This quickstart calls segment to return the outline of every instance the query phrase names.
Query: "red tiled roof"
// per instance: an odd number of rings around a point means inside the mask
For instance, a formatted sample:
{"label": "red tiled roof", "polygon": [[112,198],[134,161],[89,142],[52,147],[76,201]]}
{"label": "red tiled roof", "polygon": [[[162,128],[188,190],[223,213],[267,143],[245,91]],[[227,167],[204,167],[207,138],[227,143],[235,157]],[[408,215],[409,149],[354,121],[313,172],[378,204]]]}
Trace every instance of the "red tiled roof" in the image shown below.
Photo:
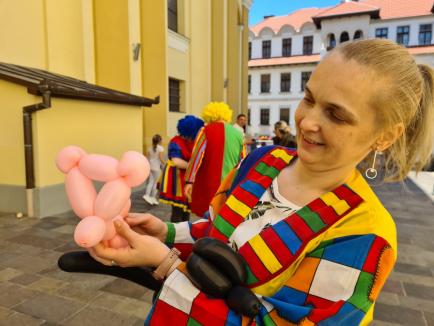
{"label": "red tiled roof", "polygon": [[276,34],[285,25],[290,25],[298,32],[304,23],[311,22],[315,22],[319,26],[320,21],[326,18],[367,13],[371,14],[375,19],[379,9],[379,19],[391,19],[431,15],[433,14],[434,0],[361,0],[357,2],[351,2],[341,3],[333,7],[319,8],[308,8],[299,10],[284,16],[273,17],[266,19],[249,29],[257,36],[261,30],[267,27],[272,29]]}
{"label": "red tiled roof", "polygon": [[434,4],[434,0],[363,0],[361,3],[378,7],[380,8],[380,15],[381,19],[388,19],[409,17],[429,15],[433,15],[431,11]]}
{"label": "red tiled roof", "polygon": [[323,11],[318,14],[313,18],[320,18],[334,16],[338,16],[352,14],[356,13],[361,14],[369,12],[377,11],[380,9],[376,6],[375,6],[361,2],[344,2],[346,3],[341,3],[333,7]]}
{"label": "red tiled roof", "polygon": [[434,54],[434,46],[425,46],[421,47],[413,47],[408,48],[408,50],[412,55],[423,54]]}
{"label": "red tiled roof", "polygon": [[273,66],[280,65],[299,64],[316,63],[320,61],[320,54],[315,54],[311,55],[306,55],[286,57],[282,57],[263,59],[253,59],[248,62],[248,67],[250,68],[254,67]]}
{"label": "red tiled roof", "polygon": [[274,33],[278,33],[281,28],[285,25],[289,25],[293,27],[297,32],[307,22],[313,23],[312,17],[322,12],[325,8],[304,8],[284,16],[280,16],[272,17],[266,19],[250,28],[250,29],[255,35],[259,34],[261,30],[267,27],[273,29]]}

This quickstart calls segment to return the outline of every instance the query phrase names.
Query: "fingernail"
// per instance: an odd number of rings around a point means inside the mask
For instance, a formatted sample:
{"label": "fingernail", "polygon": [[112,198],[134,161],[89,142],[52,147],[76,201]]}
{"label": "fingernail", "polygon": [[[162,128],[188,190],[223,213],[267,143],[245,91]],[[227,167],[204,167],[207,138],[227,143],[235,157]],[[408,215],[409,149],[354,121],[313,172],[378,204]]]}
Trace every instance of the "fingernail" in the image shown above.
{"label": "fingernail", "polygon": [[115,226],[115,227],[120,228],[122,225],[121,221],[118,220],[114,222]]}

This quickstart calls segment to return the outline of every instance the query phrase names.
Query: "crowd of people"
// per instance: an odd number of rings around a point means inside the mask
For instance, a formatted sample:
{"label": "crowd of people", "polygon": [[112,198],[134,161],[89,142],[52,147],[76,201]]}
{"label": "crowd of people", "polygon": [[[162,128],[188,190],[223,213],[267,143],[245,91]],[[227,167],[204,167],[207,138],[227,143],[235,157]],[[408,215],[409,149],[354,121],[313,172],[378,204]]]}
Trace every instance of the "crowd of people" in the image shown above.
{"label": "crowd of people", "polygon": [[[167,166],[183,170],[183,174],[164,168],[162,198],[185,211],[191,210],[201,218],[191,224],[186,215],[176,214],[172,221],[166,223],[152,214],[133,214],[125,221],[116,221],[116,229],[130,244],[127,250],[108,248],[102,243],[93,248],[92,256],[104,265],[137,266],[154,268],[162,282],[145,325],[366,325],[372,321],[375,302],[397,259],[397,239],[395,222],[367,183],[367,179],[376,178],[379,152],[384,158],[384,182],[403,180],[410,169],[420,170],[429,158],[432,148],[434,105],[433,70],[426,65],[418,64],[405,48],[383,38],[343,43],[328,53],[317,66],[305,88],[305,96],[295,112],[296,139],[291,139],[288,126],[284,123],[276,123],[275,145],[258,148],[244,158],[245,139],[239,129],[245,117],[240,116],[236,126],[231,126],[231,111],[223,103],[212,103],[205,108],[203,117],[205,125],[199,129],[192,146],[193,131],[187,138],[178,125],[180,138],[172,139]],[[242,286],[253,292],[259,302],[258,313],[251,317],[233,309],[229,302],[211,295],[192,276],[186,263],[198,239],[210,237],[223,242],[242,258],[247,276]],[[169,175],[177,177],[184,194],[174,198],[166,195]],[[282,146],[295,141],[298,149],[293,148]],[[215,266],[215,275],[226,266]],[[210,276],[209,283],[218,282]]]}

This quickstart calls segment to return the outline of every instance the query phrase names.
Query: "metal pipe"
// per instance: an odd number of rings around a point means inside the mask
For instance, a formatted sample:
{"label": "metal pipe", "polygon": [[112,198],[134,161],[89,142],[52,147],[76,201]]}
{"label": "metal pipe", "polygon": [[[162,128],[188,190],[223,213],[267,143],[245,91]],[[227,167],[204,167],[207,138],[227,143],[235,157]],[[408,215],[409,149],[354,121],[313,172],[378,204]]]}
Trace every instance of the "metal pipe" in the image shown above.
{"label": "metal pipe", "polygon": [[23,107],[23,118],[24,140],[25,167],[26,177],[26,191],[27,213],[29,217],[34,217],[33,196],[33,191],[35,187],[34,161],[33,144],[32,115],[31,113],[51,107],[51,93],[49,89],[49,86],[44,79],[38,87],[38,91],[42,94],[42,102]]}

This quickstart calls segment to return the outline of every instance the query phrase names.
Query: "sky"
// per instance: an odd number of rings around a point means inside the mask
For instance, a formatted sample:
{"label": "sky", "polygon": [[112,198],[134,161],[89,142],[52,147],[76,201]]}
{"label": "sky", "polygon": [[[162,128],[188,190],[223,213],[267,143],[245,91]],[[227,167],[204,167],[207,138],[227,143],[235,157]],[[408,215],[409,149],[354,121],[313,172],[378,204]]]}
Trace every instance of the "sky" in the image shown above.
{"label": "sky", "polygon": [[319,8],[323,7],[332,6],[337,4],[341,2],[340,0],[253,0],[253,3],[249,13],[249,26],[253,26],[263,20],[263,16],[270,15],[280,16],[285,15],[302,8],[319,7]]}

